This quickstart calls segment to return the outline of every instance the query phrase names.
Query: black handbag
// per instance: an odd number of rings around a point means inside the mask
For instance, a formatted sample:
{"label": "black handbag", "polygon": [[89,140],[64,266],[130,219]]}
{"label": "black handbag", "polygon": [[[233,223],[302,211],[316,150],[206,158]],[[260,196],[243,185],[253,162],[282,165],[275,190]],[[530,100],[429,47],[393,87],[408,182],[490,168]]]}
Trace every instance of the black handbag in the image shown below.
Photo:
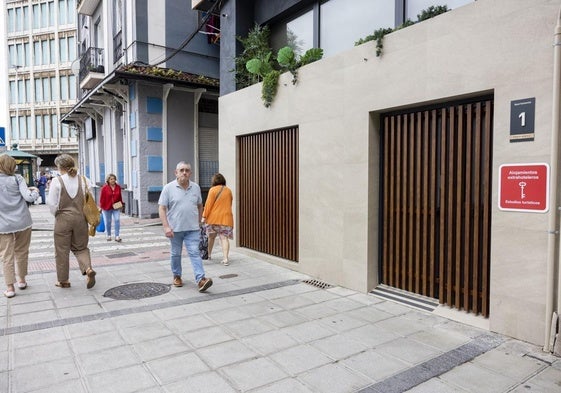
{"label": "black handbag", "polygon": [[208,237],[207,235],[205,226],[201,226],[200,232],[199,247],[199,251],[200,255],[203,260],[208,260]]}

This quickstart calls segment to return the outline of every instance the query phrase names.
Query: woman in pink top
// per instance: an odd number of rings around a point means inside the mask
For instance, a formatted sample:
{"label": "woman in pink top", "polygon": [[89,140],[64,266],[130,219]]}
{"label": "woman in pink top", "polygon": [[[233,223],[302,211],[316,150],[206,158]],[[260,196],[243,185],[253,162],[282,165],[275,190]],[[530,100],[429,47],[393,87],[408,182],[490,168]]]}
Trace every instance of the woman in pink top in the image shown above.
{"label": "woman in pink top", "polygon": [[221,263],[226,266],[229,265],[229,239],[233,239],[233,219],[232,206],[233,196],[231,190],[226,185],[226,180],[222,174],[218,173],[212,177],[212,186],[209,191],[204,208],[202,218],[202,223],[207,225],[206,229],[208,237],[208,259],[211,259],[212,250],[216,236],[219,236],[223,253],[223,259]]}

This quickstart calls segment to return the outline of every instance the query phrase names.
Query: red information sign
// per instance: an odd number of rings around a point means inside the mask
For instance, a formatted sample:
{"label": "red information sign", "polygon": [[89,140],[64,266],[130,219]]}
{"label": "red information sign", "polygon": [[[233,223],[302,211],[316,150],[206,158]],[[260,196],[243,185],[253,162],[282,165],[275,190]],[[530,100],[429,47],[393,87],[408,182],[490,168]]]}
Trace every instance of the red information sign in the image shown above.
{"label": "red information sign", "polygon": [[499,187],[499,208],[502,210],[514,211],[545,212],[549,210],[549,164],[505,164],[500,166]]}

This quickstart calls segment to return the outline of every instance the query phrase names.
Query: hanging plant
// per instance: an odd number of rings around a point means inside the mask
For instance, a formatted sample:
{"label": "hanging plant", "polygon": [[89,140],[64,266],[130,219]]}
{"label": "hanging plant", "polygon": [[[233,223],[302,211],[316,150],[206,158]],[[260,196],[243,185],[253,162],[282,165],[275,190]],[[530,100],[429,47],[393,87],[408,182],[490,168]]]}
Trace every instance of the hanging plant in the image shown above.
{"label": "hanging plant", "polygon": [[319,48],[313,48],[307,51],[304,55],[297,59],[295,52],[291,47],[287,46],[280,49],[277,55],[276,62],[278,67],[274,68],[274,64],[271,60],[272,52],[268,52],[264,58],[253,58],[247,61],[246,66],[247,71],[263,80],[262,91],[262,99],[266,107],[270,106],[278,90],[278,81],[281,73],[288,70],[293,75],[292,84],[297,84],[297,72],[298,68],[305,64],[321,59],[323,55],[323,50]]}
{"label": "hanging plant", "polygon": [[376,40],[376,56],[379,57],[382,55],[383,45],[383,40],[385,36],[390,33],[412,25],[419,22],[432,18],[448,11],[448,9],[446,5],[442,6],[429,6],[426,10],[422,10],[420,14],[417,15],[417,22],[414,22],[408,19],[403,23],[399,26],[394,29],[390,28],[380,28],[374,31],[372,35],[369,35],[364,38],[362,38],[355,42],[355,46],[357,46],[370,41]]}

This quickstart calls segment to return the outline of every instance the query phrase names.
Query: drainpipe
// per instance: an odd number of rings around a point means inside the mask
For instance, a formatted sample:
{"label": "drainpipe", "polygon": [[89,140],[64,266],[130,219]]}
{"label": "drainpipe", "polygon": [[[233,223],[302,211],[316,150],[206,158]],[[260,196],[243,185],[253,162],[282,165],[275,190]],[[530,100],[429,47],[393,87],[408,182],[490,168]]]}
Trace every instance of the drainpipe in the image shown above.
{"label": "drainpipe", "polygon": [[162,131],[162,148],[163,170],[162,174],[163,178],[163,184],[167,184],[169,180],[168,179],[167,161],[168,153],[168,139],[167,135],[168,113],[167,102],[168,96],[170,92],[174,85],[169,83],[163,85],[163,108]]}
{"label": "drainpipe", "polygon": [[[554,32],[553,94],[552,101],[552,122],[550,162],[551,162],[550,173],[550,188],[549,192],[550,208],[549,212],[547,262],[546,289],[545,338],[544,351],[549,352],[553,352],[553,343],[550,336],[557,332],[552,332],[552,326],[557,326],[557,322],[558,314],[553,312],[555,297],[555,276],[554,278],[556,263],[555,258],[555,246],[558,241],[557,237],[558,233],[557,229],[557,178],[559,155],[560,109],[561,97],[561,8],[558,14],[556,26]],[[561,298],[561,292],[558,288],[557,297],[557,308],[559,307]],[[561,283],[561,272],[559,272],[558,283]],[[556,265],[559,266],[559,259]]]}

